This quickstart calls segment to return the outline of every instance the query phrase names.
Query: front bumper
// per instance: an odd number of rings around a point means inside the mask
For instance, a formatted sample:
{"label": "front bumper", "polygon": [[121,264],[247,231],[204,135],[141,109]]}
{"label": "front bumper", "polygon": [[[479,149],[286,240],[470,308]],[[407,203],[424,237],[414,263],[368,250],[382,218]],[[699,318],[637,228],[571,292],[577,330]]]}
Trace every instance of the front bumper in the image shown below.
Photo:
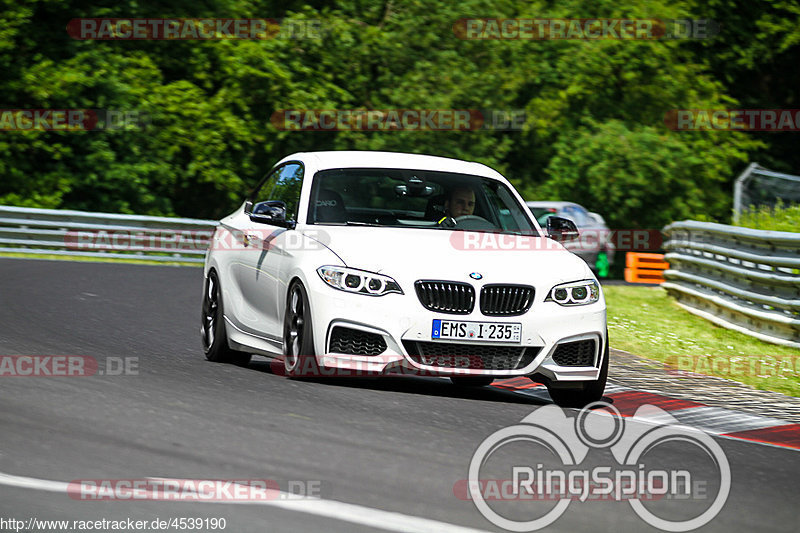
{"label": "front bumper", "polygon": [[[603,299],[587,306],[563,307],[554,302],[544,302],[546,290],[538,290],[530,310],[521,316],[501,317],[484,316],[476,305],[472,313],[464,315],[443,314],[426,310],[413,292],[375,297],[345,293],[328,287],[322,281],[314,280],[307,287],[312,305],[315,350],[318,364],[324,369],[333,370],[330,375],[368,375],[401,374],[444,376],[481,376],[506,377],[539,375],[552,382],[586,381],[598,379],[606,342],[606,307]],[[470,347],[511,347],[536,356],[519,358],[524,364],[519,367],[488,368],[466,363],[464,358],[454,358],[452,363],[411,353],[420,342],[459,344],[459,352],[469,352]],[[475,342],[431,339],[433,319],[491,322],[516,322],[522,325],[521,343]],[[386,349],[375,355],[340,353],[331,349],[332,332],[335,327],[343,327],[381,337]],[[594,352],[589,365],[558,364],[557,350],[561,345],[584,340],[594,340]]]}

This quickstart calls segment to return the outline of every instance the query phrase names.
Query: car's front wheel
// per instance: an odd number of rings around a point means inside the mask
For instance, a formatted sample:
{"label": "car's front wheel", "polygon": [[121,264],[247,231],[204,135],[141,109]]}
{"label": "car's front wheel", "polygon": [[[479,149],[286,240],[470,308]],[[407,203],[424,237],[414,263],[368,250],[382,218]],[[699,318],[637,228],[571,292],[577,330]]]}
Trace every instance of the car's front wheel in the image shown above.
{"label": "car's front wheel", "polygon": [[607,380],[609,361],[609,356],[608,337],[606,337],[606,345],[601,366],[600,374],[597,380],[582,383],[581,388],[554,388],[548,384],[548,391],[553,401],[560,407],[568,407],[581,408],[587,405],[601,400],[604,392]]}
{"label": "car's front wheel", "polygon": [[313,343],[313,334],[310,303],[306,290],[298,280],[290,285],[284,316],[284,360],[286,377],[312,377],[318,375],[318,371]]}
{"label": "car's front wheel", "polygon": [[201,334],[205,356],[211,362],[230,363],[245,367],[251,360],[250,354],[234,350],[229,347],[223,315],[223,306],[221,296],[221,290],[218,277],[215,271],[211,269],[205,281],[202,307]]}

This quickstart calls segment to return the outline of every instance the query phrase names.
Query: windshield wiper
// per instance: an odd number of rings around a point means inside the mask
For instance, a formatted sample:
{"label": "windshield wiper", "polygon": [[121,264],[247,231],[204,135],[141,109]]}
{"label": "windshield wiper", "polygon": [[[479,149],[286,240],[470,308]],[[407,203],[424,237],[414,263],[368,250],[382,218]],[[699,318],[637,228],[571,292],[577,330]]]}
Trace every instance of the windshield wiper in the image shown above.
{"label": "windshield wiper", "polygon": [[355,221],[346,221],[345,224],[349,226],[361,226],[380,227],[384,225],[380,224],[374,223]]}

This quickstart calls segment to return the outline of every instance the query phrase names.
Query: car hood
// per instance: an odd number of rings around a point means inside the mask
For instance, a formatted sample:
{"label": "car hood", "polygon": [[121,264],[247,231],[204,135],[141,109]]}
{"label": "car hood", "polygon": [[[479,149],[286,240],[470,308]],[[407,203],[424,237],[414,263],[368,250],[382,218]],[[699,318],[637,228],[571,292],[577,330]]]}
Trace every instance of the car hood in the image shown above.
{"label": "car hood", "polygon": [[534,284],[534,280],[555,283],[594,278],[585,262],[551,239],[517,235],[432,229],[415,229],[380,227],[332,226],[309,226],[306,234],[323,243],[349,267],[386,274],[401,282],[425,279],[468,280],[471,273],[479,273],[485,283],[503,282]]}

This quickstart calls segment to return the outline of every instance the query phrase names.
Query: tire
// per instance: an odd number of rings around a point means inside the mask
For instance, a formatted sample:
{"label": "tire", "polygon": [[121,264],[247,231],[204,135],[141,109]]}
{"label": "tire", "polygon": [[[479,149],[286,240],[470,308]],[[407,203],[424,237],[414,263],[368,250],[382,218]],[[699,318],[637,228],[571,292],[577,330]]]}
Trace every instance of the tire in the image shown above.
{"label": "tire", "polygon": [[450,378],[451,382],[456,386],[463,387],[482,387],[490,385],[494,380],[494,378],[489,376],[466,377],[464,376],[455,376]]}
{"label": "tire", "polygon": [[204,284],[204,292],[201,317],[201,336],[206,359],[213,362],[234,364],[240,366],[246,366],[250,361],[252,355],[231,349],[228,342],[224,320],[223,306],[219,281],[215,271],[211,270]]}
{"label": "tire", "polygon": [[548,391],[553,401],[560,407],[565,407],[582,408],[587,405],[601,400],[606,386],[609,363],[609,350],[608,333],[606,337],[606,342],[600,374],[597,380],[583,383],[581,388],[569,389],[563,389],[553,388],[548,385]]}
{"label": "tire", "polygon": [[307,293],[300,281],[295,281],[291,285],[288,293],[284,318],[284,363],[286,376],[292,378],[303,378],[319,376],[319,371],[316,361],[313,340],[313,333],[310,303]]}

